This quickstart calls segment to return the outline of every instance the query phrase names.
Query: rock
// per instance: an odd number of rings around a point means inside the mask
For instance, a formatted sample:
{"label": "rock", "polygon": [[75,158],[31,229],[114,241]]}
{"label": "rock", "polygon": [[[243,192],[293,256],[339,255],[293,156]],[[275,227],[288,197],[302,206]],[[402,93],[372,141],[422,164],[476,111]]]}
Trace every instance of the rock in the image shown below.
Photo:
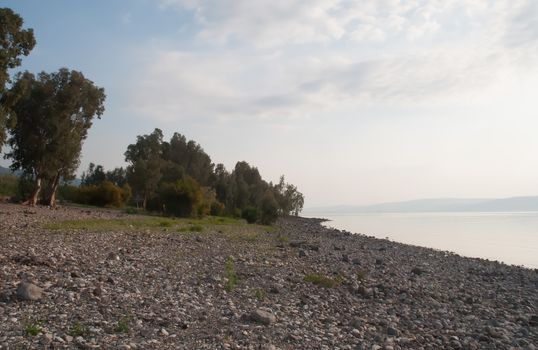
{"label": "rock", "polygon": [[419,267],[415,267],[411,270],[411,274],[412,273],[416,275],[420,275],[419,276],[427,272]]}
{"label": "rock", "polygon": [[164,328],[163,327],[160,331],[160,333],[164,336],[169,336],[169,332]]}
{"label": "rock", "polygon": [[530,318],[529,322],[530,326],[534,327],[538,327],[538,315],[532,315]]}
{"label": "rock", "polygon": [[16,292],[17,298],[21,300],[34,301],[41,299],[43,290],[39,287],[34,284],[27,282],[22,282],[17,286],[17,290]]}
{"label": "rock", "polygon": [[359,338],[361,337],[361,333],[358,329],[354,328],[353,330],[352,328],[351,334],[356,337]]}
{"label": "rock", "polygon": [[359,286],[358,290],[357,291],[359,294],[365,298],[372,298],[373,296],[373,289],[371,288],[367,288],[363,286]]}
{"label": "rock", "polygon": [[259,349],[262,350],[277,350],[277,349],[274,345],[270,344],[263,344],[265,345],[261,345]]}
{"label": "rock", "polygon": [[389,326],[388,328],[387,326],[387,335],[395,337],[398,336],[399,333],[397,329],[393,327]]}
{"label": "rock", "polygon": [[113,252],[109,252],[107,256],[107,260],[112,260],[119,261],[120,259],[119,255],[117,253]]}
{"label": "rock", "polygon": [[307,255],[306,251],[305,251],[302,249],[301,248],[298,252],[298,256],[301,257],[306,257]]}
{"label": "rock", "polygon": [[260,324],[269,325],[273,323],[276,322],[276,318],[271,312],[260,309],[256,309],[251,313],[249,319]]}

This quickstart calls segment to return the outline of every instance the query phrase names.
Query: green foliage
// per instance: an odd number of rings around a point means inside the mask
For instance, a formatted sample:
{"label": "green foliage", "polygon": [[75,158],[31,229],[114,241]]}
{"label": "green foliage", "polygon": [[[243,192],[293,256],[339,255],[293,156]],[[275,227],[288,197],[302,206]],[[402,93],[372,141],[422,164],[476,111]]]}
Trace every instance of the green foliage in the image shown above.
{"label": "green foliage", "polygon": [[199,230],[196,226],[204,227],[213,225],[214,226],[228,225],[241,226],[245,225],[243,221],[228,218],[216,217],[206,217],[202,219],[179,219],[148,216],[142,217],[131,217],[120,219],[91,219],[69,220],[45,224],[44,228],[54,230],[71,230],[75,229],[80,230],[105,231],[131,229],[147,229],[167,227],[194,227],[195,231]]}
{"label": "green foliage", "polygon": [[178,230],[181,232],[202,232],[204,229],[205,228],[201,225],[188,225],[190,226],[183,227]]}
{"label": "green foliage", "polygon": [[365,270],[359,270],[356,274],[356,275],[358,281],[362,281],[366,279],[367,275],[367,271]]}
{"label": "green foliage", "polygon": [[267,190],[262,199],[261,204],[261,209],[260,222],[264,225],[270,225],[277,221],[279,207],[277,202],[274,197],[271,191]]}
{"label": "green foliage", "polygon": [[285,183],[283,176],[279,185],[275,186],[263,180],[257,168],[243,161],[237,162],[233,171],[229,173],[221,163],[215,167],[210,158],[196,141],[188,140],[182,135],[176,132],[168,143],[163,140],[162,130],[156,129],[151,135],[137,136],[137,142],[128,146],[125,156],[130,165],[127,169],[127,179],[133,190],[136,203],[142,200],[142,208],[182,217],[199,217],[210,214],[214,216],[221,215],[244,218],[248,223],[260,223],[268,225],[274,223],[279,215],[288,215],[292,212],[297,215],[302,208],[304,199],[295,186]]}
{"label": "green foliage", "polygon": [[105,181],[106,177],[103,166],[99,165],[95,165],[94,163],[90,163],[87,171],[83,173],[82,178],[82,185],[85,186],[94,185],[96,186]]}
{"label": "green foliage", "polygon": [[278,204],[280,212],[284,215],[288,215],[293,214],[297,216],[301,211],[303,207],[304,203],[304,198],[303,194],[298,191],[296,186],[285,182],[284,176],[282,175],[277,185],[273,186],[273,190],[274,196]]}
{"label": "green foliage", "polygon": [[122,207],[127,202],[131,195],[131,191],[129,185],[125,184],[123,188],[118,187],[109,181],[104,181],[98,185],[91,185],[79,187],[71,186],[67,185],[60,188],[60,197],[65,200],[81,204],[105,207]]}
{"label": "green foliage", "polygon": [[321,274],[313,273],[305,276],[304,279],[305,282],[309,282],[321,287],[328,288],[332,288],[338,285],[339,281],[323,275]]}
{"label": "green foliage", "polygon": [[21,56],[28,56],[36,43],[32,29],[23,29],[23,19],[9,8],[0,8],[0,102],[0,149],[5,140],[6,117],[12,104],[18,96],[4,94],[5,86],[9,79],[9,70],[20,66],[21,62]]}
{"label": "green foliage", "polygon": [[255,298],[261,301],[265,300],[267,294],[266,294],[265,290],[261,289],[262,288],[257,288],[256,290],[255,288],[254,294]]}
{"label": "green foliage", "polygon": [[233,258],[229,256],[226,260],[225,267],[225,274],[226,280],[225,287],[224,287],[227,292],[231,292],[237,285],[238,281],[238,277],[235,271]]}
{"label": "green foliage", "polygon": [[129,331],[130,316],[125,316],[121,318],[120,318],[116,324],[114,331],[117,333],[128,333]]}
{"label": "green foliage", "polygon": [[0,175],[0,196],[3,196],[16,197],[18,193],[18,185],[19,181],[17,176],[10,174],[4,174]]}
{"label": "green foliage", "polygon": [[259,218],[259,213],[257,208],[256,207],[248,206],[242,210],[241,217],[247,221],[247,222],[252,224],[257,222]]}
{"label": "green foliage", "polygon": [[69,329],[68,334],[73,337],[84,336],[88,334],[89,334],[89,330],[87,326],[79,322],[75,322]]}
{"label": "green foliage", "polygon": [[104,111],[105,90],[97,87],[80,72],[63,68],[53,74],[43,72],[37,75],[27,72],[17,74],[12,86],[3,97],[11,100],[8,113],[11,123],[9,142],[10,150],[5,157],[12,159],[11,170],[21,169],[28,174],[33,174],[36,186],[30,199],[30,204],[36,204],[41,187],[41,181],[47,181],[49,186],[46,193],[46,204],[54,205],[56,192],[60,178],[71,179],[78,166],[82,144],[95,117],[100,117]]}
{"label": "green foliage", "polygon": [[162,184],[159,190],[159,198],[163,205],[165,212],[171,214],[182,217],[197,217],[207,214],[207,210],[204,204],[204,194],[200,185],[191,177],[188,176],[174,183],[168,183]]}
{"label": "green foliage", "polygon": [[154,196],[161,178],[162,177],[161,168],[163,164],[162,156],[163,148],[163,132],[159,129],[155,129],[150,135],[137,136],[137,142],[128,146],[125,156],[125,160],[130,163],[127,169],[127,179],[134,192],[137,203],[142,199],[142,206],[145,211],[148,200]]}
{"label": "green foliage", "polygon": [[215,216],[221,216],[225,215],[225,205],[222,203],[216,200],[212,203],[211,204],[210,211],[210,215]]}
{"label": "green foliage", "polygon": [[29,323],[25,325],[24,330],[25,334],[31,336],[35,336],[42,332],[42,328],[40,323]]}
{"label": "green foliage", "polygon": [[186,175],[191,177],[203,186],[209,186],[213,182],[214,172],[213,174],[214,165],[211,161],[210,157],[205,152],[201,146],[192,140],[187,141],[186,137],[176,132],[172,137],[169,143],[163,145],[164,149],[163,156],[165,160],[169,161],[183,169]]}

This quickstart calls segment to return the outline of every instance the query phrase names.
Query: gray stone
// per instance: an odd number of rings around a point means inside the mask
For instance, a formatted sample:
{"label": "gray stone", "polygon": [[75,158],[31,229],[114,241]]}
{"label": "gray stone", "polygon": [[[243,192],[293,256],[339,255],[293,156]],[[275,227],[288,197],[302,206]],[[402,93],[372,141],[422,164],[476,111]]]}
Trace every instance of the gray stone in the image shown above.
{"label": "gray stone", "polygon": [[31,283],[27,282],[21,282],[17,287],[17,289],[16,294],[18,299],[23,300],[33,301],[41,299],[43,290],[39,287]]}
{"label": "gray stone", "polygon": [[260,309],[257,309],[250,314],[250,319],[255,322],[266,325],[269,325],[275,322],[276,322],[276,318],[271,312]]}
{"label": "gray stone", "polygon": [[387,335],[392,336],[398,336],[399,333],[397,329],[393,327],[389,326],[388,328],[387,326]]}

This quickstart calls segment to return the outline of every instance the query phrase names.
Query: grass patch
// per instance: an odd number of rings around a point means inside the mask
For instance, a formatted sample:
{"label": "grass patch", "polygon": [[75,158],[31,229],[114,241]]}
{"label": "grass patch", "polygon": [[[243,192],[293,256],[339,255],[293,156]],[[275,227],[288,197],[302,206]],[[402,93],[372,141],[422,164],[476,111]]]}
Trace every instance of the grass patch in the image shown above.
{"label": "grass patch", "polygon": [[231,292],[237,285],[238,281],[238,277],[235,271],[234,263],[232,257],[228,257],[226,260],[225,267],[225,276],[227,280],[224,287],[227,292]]}
{"label": "grass patch", "polygon": [[125,316],[121,318],[120,318],[117,323],[114,329],[115,332],[118,333],[128,333],[129,331],[129,326],[130,318],[129,316]]}
{"label": "grass patch", "polygon": [[242,241],[247,242],[253,242],[257,241],[260,237],[260,233],[251,231],[233,230],[235,231],[229,232],[226,234],[227,236],[230,240],[238,242]]}
{"label": "grass patch", "polygon": [[74,337],[83,336],[87,335],[89,332],[88,327],[85,325],[79,322],[75,322],[69,329],[68,333],[69,335]]}
{"label": "grass patch", "polygon": [[147,216],[142,217],[136,217],[116,219],[90,219],[70,220],[46,224],[43,228],[54,230],[74,229],[81,230],[104,231],[127,229],[169,228],[180,227],[180,231],[189,231],[200,232],[208,225],[246,225],[244,221],[240,220],[222,217],[213,217],[209,216],[201,219],[182,219]]}
{"label": "grass patch", "polygon": [[25,334],[29,336],[35,336],[42,332],[41,324],[39,323],[29,323],[25,325],[24,330]]}
{"label": "grass patch", "polygon": [[260,301],[263,301],[266,297],[266,293],[264,289],[258,288],[259,289],[255,289],[254,294],[255,298]]}
{"label": "grass patch", "polygon": [[328,277],[321,274],[317,274],[313,273],[314,274],[309,274],[304,277],[304,281],[312,283],[318,286],[320,286],[326,288],[333,288],[340,284],[341,280],[340,278],[333,279],[333,278]]}
{"label": "grass patch", "polygon": [[179,232],[201,232],[205,229],[204,228],[202,225],[196,224],[198,225],[190,225],[185,227],[181,227],[179,230]]}
{"label": "grass patch", "polygon": [[356,274],[357,280],[360,281],[364,281],[366,279],[367,275],[367,271],[365,270],[359,270]]}
{"label": "grass patch", "polygon": [[288,244],[289,242],[289,237],[285,235],[278,235],[276,239],[279,243],[284,244]]}

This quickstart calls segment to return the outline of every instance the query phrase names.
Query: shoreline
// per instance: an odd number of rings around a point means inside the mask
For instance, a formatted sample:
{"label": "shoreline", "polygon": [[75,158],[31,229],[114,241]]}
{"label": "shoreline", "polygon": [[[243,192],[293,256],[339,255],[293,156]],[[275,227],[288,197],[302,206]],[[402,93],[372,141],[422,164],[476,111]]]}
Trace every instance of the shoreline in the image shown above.
{"label": "shoreline", "polygon": [[[533,350],[538,344],[538,271],[386,240],[323,227],[319,218],[284,218],[272,229],[249,225],[205,226],[202,232],[183,232],[179,229],[156,226],[148,228],[112,228],[105,232],[80,229],[53,231],[42,229],[44,223],[70,219],[129,219],[134,217],[119,212],[66,208],[54,210],[0,204],[0,237],[4,243],[0,248],[0,350],[22,347],[154,349],[513,349]],[[44,291],[41,298],[34,301],[17,300],[16,286],[23,278],[32,281]],[[46,320],[37,336],[23,334],[30,317]],[[69,335],[77,322],[86,326],[87,332],[79,336]],[[117,332],[117,323],[126,316],[127,332]]]}
{"label": "shoreline", "polygon": [[[512,214],[528,214],[530,213],[494,213],[494,219],[487,218],[493,213],[479,213],[487,214],[485,220],[481,214],[477,217],[471,214],[472,222],[468,223],[469,217],[464,213],[437,213],[433,216],[428,213],[403,213],[390,213],[396,215],[396,219],[379,219],[387,213],[367,214],[362,220],[360,215],[349,215],[350,218],[339,219],[340,215],[330,216],[323,225],[327,227],[381,239],[388,239],[395,242],[449,252],[463,257],[496,261],[512,266],[516,266],[531,269],[538,269],[538,248],[531,229],[522,227],[517,215],[515,218]],[[530,228],[538,226],[538,212],[533,212],[533,221],[527,223]]]}

